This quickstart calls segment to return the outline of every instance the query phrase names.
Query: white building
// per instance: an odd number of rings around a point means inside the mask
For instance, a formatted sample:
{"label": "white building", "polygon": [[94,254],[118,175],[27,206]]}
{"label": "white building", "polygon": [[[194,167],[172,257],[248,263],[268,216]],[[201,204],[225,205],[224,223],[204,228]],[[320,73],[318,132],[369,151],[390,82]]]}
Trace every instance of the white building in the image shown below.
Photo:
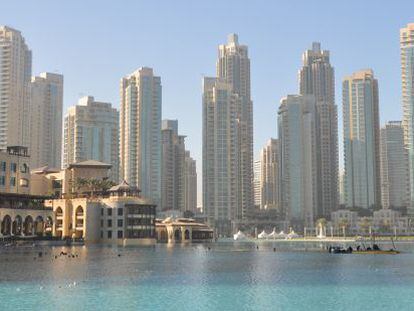
{"label": "white building", "polygon": [[414,90],[413,86],[414,74],[414,23],[410,23],[404,28],[400,28],[400,40],[401,62],[402,95],[403,117],[404,138],[408,153],[409,166],[410,186],[410,203],[409,208],[414,209],[414,120]]}
{"label": "white building", "polygon": [[384,209],[405,207],[409,206],[410,195],[408,153],[404,143],[404,133],[401,121],[389,121],[381,130],[381,184],[382,206]]}
{"label": "white building", "polygon": [[69,108],[64,123],[64,152],[63,162],[64,169],[71,164],[88,160],[94,160],[113,165],[112,166],[110,179],[116,182],[119,180],[118,173],[119,161],[118,148],[119,144],[118,139],[118,133],[119,115],[117,110],[111,107],[111,103],[98,102],[91,96],[87,96],[80,99],[78,104]]}
{"label": "white building", "polygon": [[29,133],[30,115],[30,85],[32,62],[32,55],[20,31],[14,29],[6,26],[0,26],[0,150],[6,150],[7,146],[23,146],[28,147],[30,137]]}
{"label": "white building", "polygon": [[38,76],[32,77],[31,88],[30,123],[30,145],[29,150],[31,161],[31,168],[37,168],[43,166],[47,166],[55,168],[61,168],[62,132],[62,120],[63,98],[63,76],[59,74],[49,73],[44,72]]}
{"label": "white building", "polygon": [[313,227],[317,211],[317,191],[316,136],[315,132],[316,126],[316,103],[314,95],[289,95],[283,99],[282,97],[278,113],[278,129],[280,153],[279,174],[279,204],[286,219],[300,226]]}
{"label": "white building", "polygon": [[237,113],[237,109],[240,99],[238,95],[233,93],[231,85],[221,79],[213,78],[204,78],[203,83],[203,211],[207,216],[209,224],[216,228],[220,234],[231,234],[231,221],[241,218],[240,199],[238,190],[239,180],[239,164],[238,149],[239,143],[237,134],[238,130]]}
{"label": "white building", "polygon": [[128,182],[131,186],[135,186],[142,190],[142,194],[146,197],[150,198],[158,207],[161,201],[161,129],[162,95],[161,80],[159,76],[154,76],[153,69],[144,67],[121,79],[120,135],[120,174],[122,178]]}
{"label": "white building", "polygon": [[372,70],[368,69],[356,72],[343,80],[343,113],[345,181],[345,203],[347,207],[372,208],[381,204],[380,185],[380,133],[379,120],[378,81],[374,78],[374,74]]}
{"label": "white building", "polygon": [[253,181],[254,193],[254,203],[255,207],[259,208],[262,206],[262,202],[261,189],[262,188],[261,183],[261,172],[262,174],[261,167],[261,160],[255,160],[254,163],[254,177]]}

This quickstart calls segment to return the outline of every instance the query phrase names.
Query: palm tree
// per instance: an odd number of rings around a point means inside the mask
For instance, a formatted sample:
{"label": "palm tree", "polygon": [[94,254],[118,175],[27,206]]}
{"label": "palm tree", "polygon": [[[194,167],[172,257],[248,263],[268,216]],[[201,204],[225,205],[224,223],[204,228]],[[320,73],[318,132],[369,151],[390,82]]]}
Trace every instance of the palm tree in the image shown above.
{"label": "palm tree", "polygon": [[344,218],[342,218],[339,223],[339,225],[342,229],[344,238],[346,235],[346,229],[349,225],[349,223],[348,219]]}
{"label": "palm tree", "polygon": [[361,218],[361,219],[359,223],[360,228],[362,228],[363,233],[368,233],[369,227],[371,226],[371,222],[369,218],[365,217]]}
{"label": "palm tree", "polygon": [[88,179],[79,177],[73,182],[73,192],[79,194],[80,190],[88,185]]}

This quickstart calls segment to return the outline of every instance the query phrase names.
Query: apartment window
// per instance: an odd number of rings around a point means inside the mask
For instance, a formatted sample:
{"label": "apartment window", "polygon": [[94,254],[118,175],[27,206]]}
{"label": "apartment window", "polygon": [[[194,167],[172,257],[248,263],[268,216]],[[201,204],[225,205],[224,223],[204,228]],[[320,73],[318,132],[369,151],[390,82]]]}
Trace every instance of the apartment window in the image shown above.
{"label": "apartment window", "polygon": [[103,219],[101,219],[100,223],[101,221],[101,227],[103,227],[104,223]]}
{"label": "apartment window", "polygon": [[112,220],[110,219],[108,220],[107,221],[107,227],[112,227]]}
{"label": "apartment window", "polygon": [[10,186],[15,187],[16,185],[16,177],[11,177],[10,180]]}
{"label": "apartment window", "polygon": [[117,234],[118,239],[119,238],[123,238],[123,231],[118,231]]}
{"label": "apartment window", "polygon": [[110,239],[112,238],[112,231],[111,230],[107,232],[107,236],[109,240]]}
{"label": "apartment window", "polygon": [[10,168],[11,172],[14,172],[14,174],[17,170],[17,164],[12,162],[11,164],[10,162]]}
{"label": "apartment window", "polygon": [[5,186],[5,180],[6,180],[5,176],[0,176],[0,184],[1,186]]}
{"label": "apartment window", "polygon": [[123,208],[118,208],[117,214],[118,216],[122,216],[123,214]]}
{"label": "apartment window", "polygon": [[108,216],[112,216],[112,209],[107,209],[107,214]]}
{"label": "apartment window", "polygon": [[2,172],[6,172],[6,165],[7,165],[5,161],[2,161],[1,163],[1,167],[0,167]]}
{"label": "apartment window", "polygon": [[101,216],[105,215],[104,214],[104,208],[101,208]]}
{"label": "apartment window", "polygon": [[117,223],[118,227],[123,227],[123,220],[122,219],[118,219]]}

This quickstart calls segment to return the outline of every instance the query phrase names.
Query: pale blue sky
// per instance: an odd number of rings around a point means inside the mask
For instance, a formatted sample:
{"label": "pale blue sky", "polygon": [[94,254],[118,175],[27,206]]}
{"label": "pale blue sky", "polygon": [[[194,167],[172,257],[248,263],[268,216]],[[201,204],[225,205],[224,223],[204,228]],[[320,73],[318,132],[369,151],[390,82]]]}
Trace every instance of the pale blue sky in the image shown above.
{"label": "pale blue sky", "polygon": [[[153,67],[156,74],[161,76],[163,88],[163,118],[179,119],[179,132],[187,137],[187,146],[198,162],[198,171],[201,176],[201,121],[201,80],[203,75],[215,75],[215,64],[217,53],[217,45],[225,42],[228,33],[238,32],[240,43],[248,45],[251,61],[251,79],[254,116],[255,158],[269,137],[276,137],[276,116],[280,98],[288,94],[297,93],[297,72],[301,65],[301,55],[305,49],[310,48],[312,41],[321,41],[322,48],[331,50],[331,61],[336,73],[336,101],[341,115],[341,81],[344,76],[363,68],[372,68],[379,81],[381,122],[401,118],[401,90],[399,52],[399,28],[414,20],[414,1],[282,1],[114,1],[70,1],[42,0],[34,1],[0,0],[0,24],[5,24],[21,30],[33,53],[33,74],[46,71],[63,73],[65,78],[64,101],[65,108],[76,103],[80,95],[93,95],[97,100],[111,102],[115,107],[119,107],[119,82],[121,77],[142,66]],[[342,121],[338,127],[342,133]]]}

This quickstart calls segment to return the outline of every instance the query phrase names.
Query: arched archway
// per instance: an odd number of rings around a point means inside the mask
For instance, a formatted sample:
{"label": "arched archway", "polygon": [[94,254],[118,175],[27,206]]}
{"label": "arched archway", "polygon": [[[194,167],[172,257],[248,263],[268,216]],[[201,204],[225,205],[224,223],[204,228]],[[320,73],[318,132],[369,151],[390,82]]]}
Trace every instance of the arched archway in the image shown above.
{"label": "arched archway", "polygon": [[33,235],[34,224],[33,223],[33,219],[29,214],[25,219],[23,225],[23,233],[25,236],[29,236]]}
{"label": "arched archway", "polygon": [[83,238],[84,228],[84,210],[82,206],[78,206],[75,211],[75,237],[78,238]]}
{"label": "arched archway", "polygon": [[179,229],[175,229],[174,233],[174,237],[175,241],[181,241],[182,237],[181,239],[182,234],[181,236],[181,230]]}
{"label": "arched archway", "polygon": [[185,240],[189,240],[190,238],[190,232],[187,228],[184,233]]}
{"label": "arched archway", "polygon": [[63,216],[63,211],[61,207],[59,206],[58,206],[55,211],[57,217],[59,217]]}
{"label": "arched archway", "polygon": [[166,230],[161,230],[160,233],[159,240],[162,241],[166,241],[168,240],[168,236]]}
{"label": "arched archway", "polygon": [[9,215],[5,215],[2,221],[1,226],[1,232],[3,236],[7,236],[11,235],[12,224],[11,217]]}
{"label": "arched archway", "polygon": [[45,233],[47,236],[51,236],[52,235],[53,225],[53,220],[51,216],[48,216],[44,225],[44,229]]}
{"label": "arched archway", "polygon": [[12,224],[12,234],[18,236],[20,236],[22,233],[22,217],[19,215],[18,214],[15,218],[15,219]]}
{"label": "arched archway", "polygon": [[38,236],[39,236],[43,235],[43,231],[44,223],[43,217],[39,215],[40,216],[37,216],[34,222],[34,234]]}

